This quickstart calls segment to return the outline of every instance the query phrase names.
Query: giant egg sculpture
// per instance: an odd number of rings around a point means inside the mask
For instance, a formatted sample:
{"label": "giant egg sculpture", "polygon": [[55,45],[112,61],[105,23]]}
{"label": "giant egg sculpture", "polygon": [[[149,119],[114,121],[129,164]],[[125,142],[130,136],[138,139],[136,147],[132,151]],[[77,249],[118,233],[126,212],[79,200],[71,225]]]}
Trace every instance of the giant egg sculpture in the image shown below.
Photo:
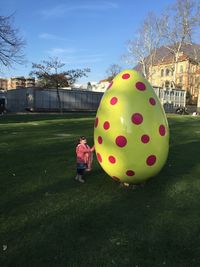
{"label": "giant egg sculpture", "polygon": [[168,124],[164,110],[153,88],[145,78],[134,70],[124,70],[115,77],[108,87],[101,100],[96,116],[94,130],[94,140],[97,159],[104,171],[115,180],[123,182],[137,184],[145,181],[159,172],[165,164],[168,155],[169,145],[169,131]]}

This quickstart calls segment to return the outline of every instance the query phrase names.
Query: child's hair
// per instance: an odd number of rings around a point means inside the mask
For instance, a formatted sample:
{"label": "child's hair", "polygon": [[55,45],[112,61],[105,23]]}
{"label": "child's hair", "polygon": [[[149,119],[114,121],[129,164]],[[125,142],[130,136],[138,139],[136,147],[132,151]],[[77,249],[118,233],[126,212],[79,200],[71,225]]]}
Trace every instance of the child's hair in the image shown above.
{"label": "child's hair", "polygon": [[81,142],[81,140],[85,140],[87,138],[85,136],[81,136],[79,139]]}
{"label": "child's hair", "polygon": [[77,145],[79,145],[81,140],[85,140],[87,138],[85,136],[81,136],[77,141]]}

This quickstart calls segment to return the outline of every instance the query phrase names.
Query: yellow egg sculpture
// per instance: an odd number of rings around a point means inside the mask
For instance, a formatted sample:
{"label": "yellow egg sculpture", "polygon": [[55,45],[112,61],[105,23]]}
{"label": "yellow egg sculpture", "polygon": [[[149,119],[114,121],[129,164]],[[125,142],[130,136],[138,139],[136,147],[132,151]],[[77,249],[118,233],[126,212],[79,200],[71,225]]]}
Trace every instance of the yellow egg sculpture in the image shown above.
{"label": "yellow egg sculpture", "polygon": [[108,87],[101,100],[96,116],[94,130],[94,140],[97,159],[104,171],[115,180],[123,182],[137,184],[145,181],[159,172],[165,164],[168,155],[169,145],[169,131],[167,119],[163,108],[153,88],[145,78],[134,70],[124,70],[115,77]]}

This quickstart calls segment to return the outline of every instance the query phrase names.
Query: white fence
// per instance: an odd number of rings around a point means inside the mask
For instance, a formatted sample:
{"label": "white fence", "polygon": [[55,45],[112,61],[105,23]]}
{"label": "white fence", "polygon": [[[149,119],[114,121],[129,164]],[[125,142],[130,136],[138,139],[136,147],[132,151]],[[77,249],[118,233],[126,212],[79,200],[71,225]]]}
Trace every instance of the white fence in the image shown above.
{"label": "white fence", "polygon": [[167,104],[165,103],[172,104],[178,107],[180,106],[185,107],[186,103],[186,91],[180,90],[172,90],[161,88],[157,88],[155,87],[154,89],[162,104]]}

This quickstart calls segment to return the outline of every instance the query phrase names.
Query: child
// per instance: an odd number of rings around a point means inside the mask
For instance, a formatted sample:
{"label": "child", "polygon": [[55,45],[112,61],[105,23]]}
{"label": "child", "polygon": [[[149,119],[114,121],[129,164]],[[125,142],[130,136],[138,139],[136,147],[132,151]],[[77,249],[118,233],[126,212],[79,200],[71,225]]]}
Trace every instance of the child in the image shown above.
{"label": "child", "polygon": [[78,144],[76,147],[77,165],[77,174],[75,178],[75,180],[76,180],[82,183],[85,183],[85,180],[83,179],[83,175],[85,171],[91,171],[93,154],[92,152],[95,150],[94,145],[91,149],[89,146],[85,137],[83,136],[81,136]]}

